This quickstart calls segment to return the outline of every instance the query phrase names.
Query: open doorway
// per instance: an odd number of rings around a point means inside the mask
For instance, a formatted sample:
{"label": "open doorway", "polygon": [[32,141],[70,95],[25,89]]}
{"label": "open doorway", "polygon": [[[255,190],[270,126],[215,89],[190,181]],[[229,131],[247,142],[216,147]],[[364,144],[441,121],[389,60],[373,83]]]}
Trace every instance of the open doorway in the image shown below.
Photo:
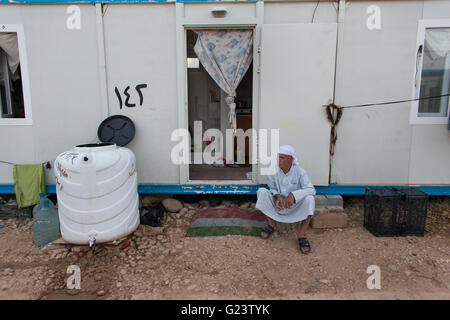
{"label": "open doorway", "polygon": [[[246,71],[241,77],[235,90],[236,95],[234,100],[235,106],[235,124],[230,119],[230,106],[226,101],[228,95],[213,78],[198,57],[194,47],[197,43],[199,34],[194,30],[187,30],[186,37],[187,44],[188,118],[188,128],[191,135],[191,163],[189,167],[189,180],[252,180],[252,166],[250,162],[250,139],[245,137],[245,160],[238,164],[237,151],[238,144],[235,136],[233,147],[234,163],[227,163],[225,155],[227,151],[226,134],[226,129],[241,129],[245,132],[253,127],[252,121],[253,107],[253,59],[249,60]],[[201,163],[195,162],[194,152],[195,134],[201,132],[202,150],[215,141],[215,137],[209,138],[207,129],[220,129],[222,140],[218,142],[222,146],[218,149],[219,153],[212,152],[214,163],[208,165],[202,157]],[[222,37],[213,40],[214,42],[222,41]],[[223,30],[215,30],[215,32],[226,32]],[[223,41],[230,39],[224,36]]]}

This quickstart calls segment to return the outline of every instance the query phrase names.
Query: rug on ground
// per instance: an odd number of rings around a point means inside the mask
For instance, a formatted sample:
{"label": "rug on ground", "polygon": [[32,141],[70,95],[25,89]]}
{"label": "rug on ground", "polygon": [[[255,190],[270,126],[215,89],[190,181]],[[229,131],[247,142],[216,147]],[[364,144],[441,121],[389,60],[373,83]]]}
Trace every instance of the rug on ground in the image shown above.
{"label": "rug on ground", "polygon": [[216,236],[223,235],[246,235],[259,236],[262,229],[268,224],[263,213],[256,209],[252,210],[247,210],[235,206],[228,208],[206,208],[201,210],[194,215],[189,229],[186,235],[188,237]]}

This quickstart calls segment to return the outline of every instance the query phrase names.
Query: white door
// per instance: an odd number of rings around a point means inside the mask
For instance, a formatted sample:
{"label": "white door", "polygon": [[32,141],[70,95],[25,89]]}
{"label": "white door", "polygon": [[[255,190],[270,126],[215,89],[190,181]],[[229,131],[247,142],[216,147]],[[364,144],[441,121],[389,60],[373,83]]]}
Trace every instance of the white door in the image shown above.
{"label": "white door", "polygon": [[[329,167],[330,126],[323,105],[328,105],[328,100],[333,98],[337,25],[333,23],[320,23],[308,24],[293,24],[263,25],[261,31],[261,55],[259,129],[280,129],[280,145],[290,144],[295,148],[301,167],[305,169],[314,185],[328,185]],[[259,176],[258,182],[263,183],[266,178]]]}

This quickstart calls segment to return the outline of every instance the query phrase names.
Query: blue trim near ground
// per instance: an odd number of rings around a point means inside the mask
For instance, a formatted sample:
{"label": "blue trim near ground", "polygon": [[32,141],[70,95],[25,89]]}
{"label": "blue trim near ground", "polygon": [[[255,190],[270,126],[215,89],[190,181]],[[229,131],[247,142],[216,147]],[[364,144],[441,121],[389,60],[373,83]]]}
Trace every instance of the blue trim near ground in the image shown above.
{"label": "blue trim near ground", "polygon": [[[207,185],[203,184],[199,185],[177,184],[138,184],[138,192],[141,194],[230,194],[243,195],[256,194],[258,188],[262,187],[267,188],[267,185]],[[342,195],[364,195],[366,187],[407,187],[407,185],[345,185],[331,184],[327,186],[315,186],[317,194]],[[424,185],[422,186],[414,186],[425,192],[429,195],[444,196],[450,196],[450,185]],[[0,194],[14,194],[14,184],[0,184]],[[57,193],[55,184],[47,184],[47,192],[51,194]]]}

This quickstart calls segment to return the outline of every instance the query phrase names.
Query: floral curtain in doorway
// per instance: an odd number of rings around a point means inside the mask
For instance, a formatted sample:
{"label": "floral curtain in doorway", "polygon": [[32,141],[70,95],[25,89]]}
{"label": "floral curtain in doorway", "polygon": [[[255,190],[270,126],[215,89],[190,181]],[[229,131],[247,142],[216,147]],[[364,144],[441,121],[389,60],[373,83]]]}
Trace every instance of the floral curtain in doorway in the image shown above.
{"label": "floral curtain in doorway", "polygon": [[249,67],[253,57],[253,34],[252,30],[205,30],[203,31],[195,31],[198,36],[197,41],[194,47],[194,51],[205,69],[222,90],[226,92],[227,96],[225,100],[230,109],[229,112],[229,122],[234,131],[236,128],[236,115],[235,110],[236,106],[234,102],[236,95],[236,90],[239,84]]}

